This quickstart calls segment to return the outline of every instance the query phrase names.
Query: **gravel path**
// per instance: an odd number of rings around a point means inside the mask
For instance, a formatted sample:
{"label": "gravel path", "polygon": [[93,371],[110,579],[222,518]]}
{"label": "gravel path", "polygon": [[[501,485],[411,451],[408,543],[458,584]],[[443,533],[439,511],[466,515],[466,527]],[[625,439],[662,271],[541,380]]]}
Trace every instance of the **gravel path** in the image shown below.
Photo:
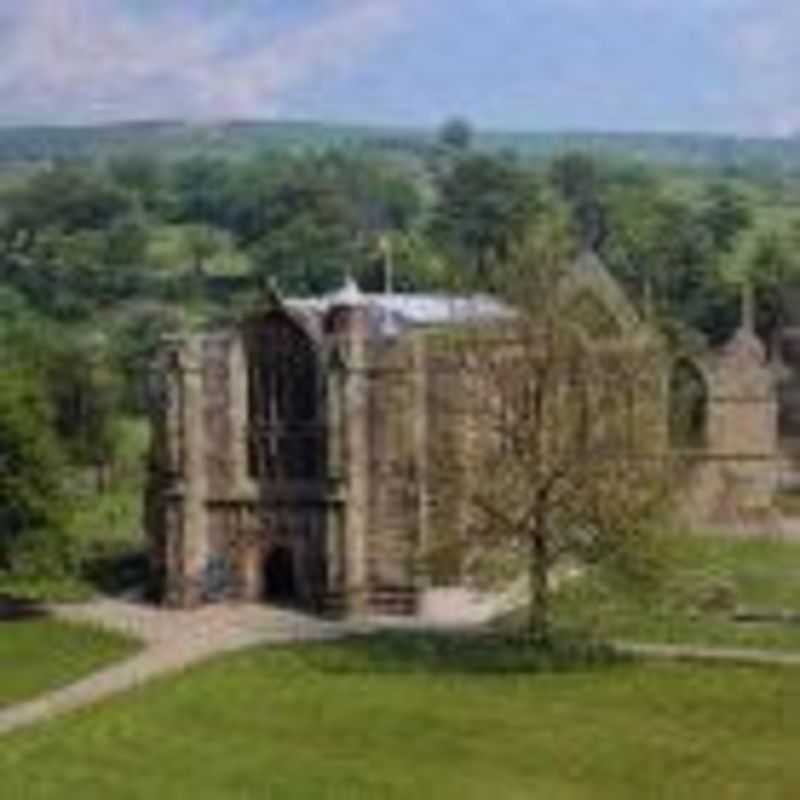
{"label": "gravel path", "polygon": [[694,645],[618,642],[614,645],[620,651],[644,658],[675,661],[720,662],[732,664],[760,666],[800,667],[800,652],[738,648],[707,647]]}
{"label": "gravel path", "polygon": [[223,605],[203,608],[196,611],[170,611],[122,601],[106,599],[83,605],[52,607],[53,616],[69,621],[96,624],[138,639],[144,643],[144,649],[133,657],[97,672],[78,682],[35,699],[0,711],[0,736],[7,733],[129,690],[157,676],[175,672],[219,653],[229,652],[259,644],[327,640],[355,632],[357,627],[328,622],[290,611],[254,605]]}
{"label": "gravel path", "polygon": [[[429,630],[433,628],[418,621],[374,618],[355,622],[328,622],[296,612],[257,605],[238,604],[206,607],[192,611],[173,611],[120,600],[103,599],[83,605],[57,606],[51,608],[52,615],[64,620],[98,625],[143,641],[144,649],[134,657],[97,672],[78,682],[35,699],[0,711],[0,736],[72,710],[91,705],[109,697],[129,690],[155,677],[175,672],[216,655],[257,645],[327,640],[388,629]],[[616,645],[621,651],[647,658],[724,662],[728,663],[800,667],[800,653],[759,650],[620,642]]]}

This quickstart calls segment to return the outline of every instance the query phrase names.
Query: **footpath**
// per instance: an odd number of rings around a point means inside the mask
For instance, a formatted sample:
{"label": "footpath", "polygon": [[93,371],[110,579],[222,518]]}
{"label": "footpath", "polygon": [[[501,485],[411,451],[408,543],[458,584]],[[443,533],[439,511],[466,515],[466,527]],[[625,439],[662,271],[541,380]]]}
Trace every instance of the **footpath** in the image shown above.
{"label": "footpath", "polygon": [[[0,710],[0,736],[130,690],[154,678],[176,672],[219,654],[264,644],[280,644],[328,640],[394,628],[410,630],[431,629],[416,620],[369,619],[353,622],[330,622],[292,611],[257,605],[240,604],[212,606],[190,611],[173,611],[121,600],[102,599],[81,605],[55,606],[49,610],[55,617],[73,622],[98,625],[121,633],[141,642],[144,648],[131,658],[110,666],[66,687],[49,692],[32,700]],[[800,667],[800,653],[762,650],[622,642],[616,642],[617,650],[642,658]]]}

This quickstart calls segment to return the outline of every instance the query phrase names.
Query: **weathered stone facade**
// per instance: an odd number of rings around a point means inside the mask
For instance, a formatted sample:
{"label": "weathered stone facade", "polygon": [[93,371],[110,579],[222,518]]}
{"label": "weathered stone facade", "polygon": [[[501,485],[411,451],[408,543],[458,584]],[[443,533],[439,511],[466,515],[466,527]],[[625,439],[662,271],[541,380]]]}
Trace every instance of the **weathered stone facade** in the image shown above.
{"label": "weathered stone facade", "polygon": [[779,476],[778,408],[775,373],[768,362],[764,346],[748,324],[744,324],[721,350],[695,362],[700,370],[706,393],[705,429],[701,449],[687,454],[688,468],[685,514],[697,527],[707,523],[748,522],[755,523],[768,521],[773,514]]}
{"label": "weathered stone facade", "polygon": [[409,492],[408,475],[397,466],[414,471],[414,482],[424,484],[430,372],[424,331],[411,330],[396,336],[390,312],[372,307],[357,295],[345,293],[324,303],[276,303],[248,317],[238,329],[170,341],[164,349],[157,369],[159,398],[154,405],[154,430],[148,514],[157,572],[162,576],[164,600],[171,605],[190,606],[217,597],[287,599],[318,610],[413,612],[420,579],[417,554],[427,530],[424,491]]}
{"label": "weathered stone facade", "polygon": [[[508,311],[488,298],[361,295],[352,283],[336,295],[302,302],[273,299],[232,329],[167,341],[157,364],[148,517],[154,564],[165,603],[184,607],[222,598],[294,602],[317,611],[415,613],[432,582],[423,555],[438,527],[458,521],[458,505],[445,508],[435,501],[431,443],[449,438],[467,459],[480,434],[442,411],[441,397],[469,396],[469,382],[453,365],[434,334],[455,326],[496,322]],[[775,392],[763,349],[746,325],[722,352],[696,366],[706,388],[703,446],[690,454],[685,508],[695,522],[769,507],[774,490],[777,445]],[[590,258],[576,264],[569,291],[599,303],[614,330],[614,343],[597,356],[625,359],[625,347],[653,354],[634,385],[619,386],[618,399],[640,390],[659,394],[664,402],[641,405],[652,418],[638,421],[636,429],[652,451],[665,446],[669,366],[656,340],[597,261]]]}

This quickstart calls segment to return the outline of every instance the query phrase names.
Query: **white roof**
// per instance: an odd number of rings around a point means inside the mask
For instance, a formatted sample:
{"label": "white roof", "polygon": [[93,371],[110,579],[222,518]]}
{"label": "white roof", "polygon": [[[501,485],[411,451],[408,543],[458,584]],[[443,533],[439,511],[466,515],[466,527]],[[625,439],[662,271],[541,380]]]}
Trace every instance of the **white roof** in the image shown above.
{"label": "white roof", "polygon": [[441,294],[362,294],[354,282],[348,281],[342,289],[321,297],[302,299],[290,299],[286,301],[287,305],[300,311],[323,314],[337,306],[354,306],[366,308],[376,334],[392,336],[409,327],[432,326],[496,320],[507,316],[511,313],[508,307],[488,295],[460,296]]}

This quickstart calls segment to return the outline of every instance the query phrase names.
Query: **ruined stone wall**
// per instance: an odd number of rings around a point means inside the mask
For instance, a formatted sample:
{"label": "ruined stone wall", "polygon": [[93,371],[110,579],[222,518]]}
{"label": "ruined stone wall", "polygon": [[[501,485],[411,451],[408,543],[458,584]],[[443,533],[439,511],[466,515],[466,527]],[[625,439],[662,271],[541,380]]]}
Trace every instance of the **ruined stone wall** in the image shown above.
{"label": "ruined stone wall", "polygon": [[162,591],[167,601],[177,605],[193,605],[201,594],[202,573],[206,562],[207,548],[205,502],[206,498],[205,423],[203,408],[203,366],[202,343],[196,336],[171,341],[162,354],[158,367],[159,377],[153,413],[155,433],[151,455],[147,519],[154,548],[156,567],[163,579]]}
{"label": "ruined stone wall", "polygon": [[708,418],[705,449],[687,459],[685,514],[695,526],[718,523],[768,521],[773,513],[773,504],[778,486],[778,407],[774,380],[762,345],[753,333],[742,329],[719,354],[706,360],[703,366],[709,390]]}
{"label": "ruined stone wall", "polygon": [[[314,608],[331,601],[348,610],[413,611],[416,596],[428,585],[456,585],[464,576],[459,556],[449,548],[470,525],[469,495],[474,463],[491,443],[481,391],[491,396],[491,389],[464,368],[462,352],[452,346],[454,329],[419,329],[393,339],[370,339],[367,313],[357,307],[334,314],[314,334],[322,372],[319,403],[326,420],[326,471],[306,487],[290,488],[285,511],[268,510],[269,486],[249,474],[248,362],[245,341],[237,330],[173,341],[164,349],[159,367],[159,390],[153,413],[154,429],[147,516],[156,570],[164,574],[166,600],[177,605],[193,605],[215,594],[257,600],[262,593],[264,561],[272,545],[291,548],[303,602]],[[770,505],[776,484],[777,419],[772,376],[756,338],[744,331],[714,361],[702,366],[710,389],[706,448],[688,460],[683,503],[694,521],[756,513]],[[619,337],[597,348],[586,388],[587,416],[596,426],[587,446],[612,441],[647,456],[667,452],[667,396],[663,356],[655,339]],[[575,387],[564,373],[564,414],[570,409]],[[438,473],[446,462],[448,475]]]}
{"label": "ruined stone wall", "polygon": [[230,411],[232,403],[230,363],[233,338],[229,333],[203,337],[202,344],[202,361],[205,438],[205,465],[209,498],[228,496],[234,483],[235,470],[232,445],[233,437]]}
{"label": "ruined stone wall", "polygon": [[[451,546],[467,523],[467,480],[471,448],[479,446],[475,433],[480,424],[478,416],[468,414],[469,377],[459,366],[458,353],[442,345],[437,332],[421,330],[407,334],[404,338],[375,347],[371,352],[369,420],[369,469],[371,481],[368,539],[368,571],[373,603],[377,607],[409,610],[414,597],[428,585],[457,583],[461,576],[458,553],[454,553]],[[447,480],[443,480],[441,469],[447,469]]]}
{"label": "ruined stone wall", "polygon": [[368,469],[370,476],[369,519],[367,534],[367,572],[372,601],[380,606],[408,603],[408,594],[414,588],[416,545],[419,524],[418,495],[419,474],[415,434],[415,427],[426,410],[418,404],[414,337],[407,337],[389,344],[377,343],[370,350],[369,381],[368,385],[369,451]]}

